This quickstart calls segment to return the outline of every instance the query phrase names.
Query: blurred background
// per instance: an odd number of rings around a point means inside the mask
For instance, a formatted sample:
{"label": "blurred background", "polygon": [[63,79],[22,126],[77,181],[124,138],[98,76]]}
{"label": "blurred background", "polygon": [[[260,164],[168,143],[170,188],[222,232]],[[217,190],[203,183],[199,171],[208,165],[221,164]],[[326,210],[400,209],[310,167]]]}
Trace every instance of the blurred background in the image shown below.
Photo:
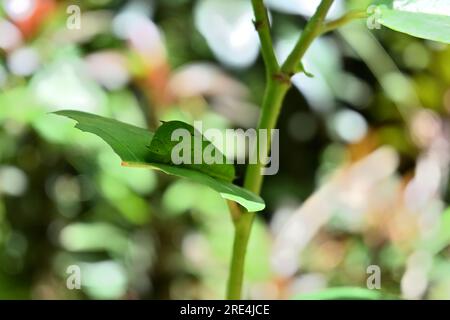
{"label": "blurred background", "polygon": [[[154,130],[160,119],[202,120],[207,128],[248,128],[255,127],[264,88],[264,68],[259,52],[259,42],[253,27],[250,0],[82,0],[0,0],[0,299],[220,299],[224,297],[232,240],[232,225],[225,201],[215,192],[202,186],[147,170],[120,167],[120,160],[99,137],[73,129],[74,122],[49,113],[62,109],[78,109]],[[367,269],[371,264],[381,267],[381,293],[407,299],[450,299],[450,212],[449,208],[450,118],[450,48],[442,44],[425,41],[383,29],[370,31],[363,20],[317,39],[303,61],[306,70],[315,76],[295,75],[280,118],[280,173],[266,178],[262,194],[267,206],[254,225],[247,259],[245,297],[253,299],[287,299],[333,287],[366,287]],[[268,0],[277,55],[282,59],[286,56],[319,1]],[[365,9],[370,0],[336,1],[329,17],[338,17],[348,9]],[[66,288],[67,268],[72,265],[81,267],[82,285],[80,291]],[[243,168],[237,168],[242,183]]]}

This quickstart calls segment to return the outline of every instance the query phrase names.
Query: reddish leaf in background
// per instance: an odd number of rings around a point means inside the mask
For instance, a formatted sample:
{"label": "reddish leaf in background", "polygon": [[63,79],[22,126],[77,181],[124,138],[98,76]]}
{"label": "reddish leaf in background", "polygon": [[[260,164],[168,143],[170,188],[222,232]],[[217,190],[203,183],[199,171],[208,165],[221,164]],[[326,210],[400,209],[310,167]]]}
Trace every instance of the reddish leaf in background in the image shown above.
{"label": "reddish leaf in background", "polygon": [[22,20],[16,20],[15,23],[22,32],[25,38],[29,38],[35,35],[40,28],[42,24],[55,10],[56,5],[54,0],[37,0],[35,7],[31,15]]}

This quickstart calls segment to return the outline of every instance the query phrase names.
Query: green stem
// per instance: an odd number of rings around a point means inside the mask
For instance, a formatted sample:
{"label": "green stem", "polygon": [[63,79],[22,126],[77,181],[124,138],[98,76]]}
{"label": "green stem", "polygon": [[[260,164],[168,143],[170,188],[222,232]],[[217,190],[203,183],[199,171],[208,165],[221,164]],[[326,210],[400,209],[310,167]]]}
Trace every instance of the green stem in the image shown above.
{"label": "green stem", "polygon": [[[244,272],[245,258],[252,225],[254,219],[255,213],[241,210],[240,215],[234,215],[233,218],[235,229],[232,257],[229,276],[227,298],[235,300],[240,299],[241,295]],[[263,103],[263,108],[258,128],[274,128],[279,114],[284,97],[289,87],[289,84],[282,84],[274,81],[270,81],[267,87],[265,97]],[[262,164],[252,164],[247,168],[244,186],[256,194],[260,193],[263,177],[261,174]]]}
{"label": "green stem", "polygon": [[267,75],[276,73],[279,68],[278,62],[274,52],[270,30],[270,22],[268,16],[267,10],[264,5],[263,0],[252,0],[252,5],[255,17],[254,24],[255,28],[258,33],[261,45],[261,50],[263,58],[265,63]]}
{"label": "green stem", "polygon": [[[271,145],[271,136],[269,131],[275,128],[282,105],[285,96],[290,86],[290,82],[285,82],[281,80],[270,80],[267,85],[262,105],[262,109],[257,129],[268,129],[268,146]],[[260,193],[264,175],[262,175],[263,165],[259,161],[255,164],[250,164],[247,166],[246,175],[244,181],[244,187],[256,194]],[[259,144],[259,135],[258,138],[258,142],[256,148]],[[267,152],[271,152],[269,147]]]}
{"label": "green stem", "polygon": [[293,50],[281,68],[283,72],[289,75],[293,75],[297,69],[298,65],[309,47],[315,38],[319,35],[324,24],[325,17],[329,10],[334,0],[323,0],[320,4],[315,13],[308,22]]}
{"label": "green stem", "polygon": [[[320,34],[324,24],[325,17],[334,0],[322,0],[315,14],[310,20],[292,52],[280,69],[274,54],[272,42],[270,35],[270,27],[267,16],[267,12],[262,0],[252,0],[253,9],[255,14],[255,24],[261,43],[261,49],[267,72],[267,82],[258,127],[258,129],[268,129],[268,144],[266,149],[269,154],[271,144],[270,131],[275,128],[285,96],[291,85],[290,78],[298,69],[297,67],[311,43]],[[242,288],[246,253],[252,225],[255,216],[254,212],[247,212],[241,209],[239,213],[233,212],[233,219],[235,230],[233,248],[227,292],[227,299],[241,299]],[[257,194],[260,194],[264,176],[262,175],[263,165],[258,158],[258,164],[248,164],[243,187]],[[258,152],[259,139],[258,141],[253,152]]]}
{"label": "green stem", "polygon": [[334,30],[345,25],[354,20],[367,18],[367,12],[365,11],[350,11],[341,17],[335,20],[326,23],[323,27],[321,33],[326,33]]}
{"label": "green stem", "polygon": [[246,212],[241,214],[240,218],[234,221],[235,233],[234,235],[233,252],[229,273],[227,293],[227,299],[232,300],[237,300],[241,299],[241,295],[244,272],[245,259],[250,232],[255,213]]}

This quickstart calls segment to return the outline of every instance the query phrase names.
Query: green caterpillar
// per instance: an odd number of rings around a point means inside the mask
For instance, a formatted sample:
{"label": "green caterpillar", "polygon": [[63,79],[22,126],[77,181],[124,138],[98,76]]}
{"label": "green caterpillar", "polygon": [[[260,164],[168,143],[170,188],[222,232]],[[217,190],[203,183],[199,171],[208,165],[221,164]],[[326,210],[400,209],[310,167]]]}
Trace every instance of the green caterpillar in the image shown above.
{"label": "green caterpillar", "polygon": [[[190,134],[190,153],[191,155],[189,163],[177,164],[180,166],[204,173],[215,178],[223,180],[231,183],[235,178],[235,168],[233,164],[227,164],[225,156],[207,140],[192,126],[186,123],[179,121],[168,121],[170,122],[165,122],[157,129],[149,146],[150,151],[148,160],[151,162],[175,165],[172,160],[172,150],[182,141],[172,141],[172,133],[178,129],[185,129]],[[203,153],[206,148],[213,148],[214,155],[221,158],[221,163],[217,163],[207,164],[203,162]],[[195,154],[195,147],[196,143],[201,145],[201,155],[197,154],[197,156],[201,156],[201,163],[196,164],[194,160]]]}

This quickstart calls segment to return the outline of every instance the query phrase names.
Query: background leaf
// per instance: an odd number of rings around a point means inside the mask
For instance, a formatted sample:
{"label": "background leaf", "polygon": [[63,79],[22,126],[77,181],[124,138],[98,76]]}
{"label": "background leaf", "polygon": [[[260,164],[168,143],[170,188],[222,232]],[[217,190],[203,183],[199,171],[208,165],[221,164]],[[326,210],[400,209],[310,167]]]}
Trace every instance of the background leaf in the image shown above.
{"label": "background leaf", "polygon": [[123,161],[123,165],[133,167],[146,167],[160,170],[166,173],[180,177],[189,179],[195,182],[208,186],[218,192],[223,198],[237,202],[249,211],[254,212],[263,210],[265,207],[264,201],[258,196],[250,192],[245,189],[225,181],[215,179],[203,173],[185,168],[172,165],[160,164],[148,161],[149,153],[149,146],[154,135],[149,131],[111,119],[79,111],[65,110],[56,112],[55,114],[68,117],[77,121],[76,127],[81,130],[95,134],[107,142],[120,157]]}
{"label": "background leaf", "polygon": [[420,0],[405,1],[391,0],[375,1],[379,6],[381,15],[377,21],[388,28],[420,38],[447,43],[450,43],[450,3],[446,0],[442,1],[438,1]]}
{"label": "background leaf", "polygon": [[295,300],[376,300],[383,299],[383,296],[380,291],[376,290],[372,290],[364,288],[354,287],[337,287],[335,288],[329,288],[318,292],[306,294],[301,294],[294,297]]}

